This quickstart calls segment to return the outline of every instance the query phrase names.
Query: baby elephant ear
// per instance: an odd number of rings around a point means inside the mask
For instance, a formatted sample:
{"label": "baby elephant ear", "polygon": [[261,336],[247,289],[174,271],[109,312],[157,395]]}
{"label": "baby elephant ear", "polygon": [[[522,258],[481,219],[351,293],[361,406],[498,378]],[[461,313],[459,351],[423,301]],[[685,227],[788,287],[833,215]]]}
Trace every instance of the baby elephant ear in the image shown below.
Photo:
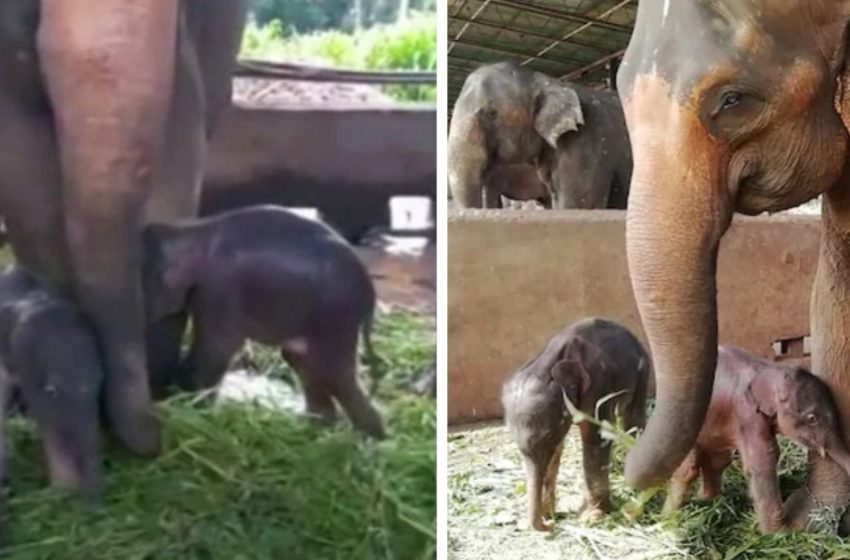
{"label": "baby elephant ear", "polygon": [[562,389],[567,397],[574,406],[579,407],[581,406],[582,395],[586,393],[590,384],[589,374],[579,360],[565,359],[556,363],[553,367],[551,371],[552,378]]}
{"label": "baby elephant ear", "polygon": [[568,131],[577,131],[579,127],[585,123],[579,98],[575,90],[568,85],[547,77],[540,88],[537,101],[537,112],[535,117],[534,128],[540,135],[553,149],[557,149],[558,139]]}

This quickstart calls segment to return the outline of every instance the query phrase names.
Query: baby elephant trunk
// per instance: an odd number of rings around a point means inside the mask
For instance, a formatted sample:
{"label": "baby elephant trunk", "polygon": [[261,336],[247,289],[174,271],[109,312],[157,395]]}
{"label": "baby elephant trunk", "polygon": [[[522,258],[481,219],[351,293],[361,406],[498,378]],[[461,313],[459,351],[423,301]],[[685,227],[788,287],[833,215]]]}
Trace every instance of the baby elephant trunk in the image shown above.
{"label": "baby elephant trunk", "polygon": [[69,440],[66,435],[48,432],[44,438],[44,447],[50,479],[53,486],[74,493],[86,500],[97,500],[100,495],[102,480],[100,460],[95,442]]}
{"label": "baby elephant trunk", "polygon": [[826,446],[820,450],[819,450],[822,457],[827,456],[836,463],[850,476],[850,453],[839,435],[833,434],[829,438]]}

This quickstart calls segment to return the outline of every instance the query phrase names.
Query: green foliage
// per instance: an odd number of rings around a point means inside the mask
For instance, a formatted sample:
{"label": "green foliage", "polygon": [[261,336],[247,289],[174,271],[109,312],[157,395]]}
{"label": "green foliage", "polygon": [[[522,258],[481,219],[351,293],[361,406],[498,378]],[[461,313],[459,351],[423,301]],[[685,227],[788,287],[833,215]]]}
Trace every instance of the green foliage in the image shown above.
{"label": "green foliage", "polygon": [[[319,30],[338,29],[353,30],[356,25],[355,0],[252,0],[252,12],[254,17],[261,25],[276,20],[284,21],[286,29],[301,33],[308,33]],[[361,25],[367,28],[377,24],[396,22],[399,18],[400,0],[361,0]],[[409,10],[419,11],[436,12],[436,0],[409,0],[408,5]]]}
{"label": "green foliage", "polygon": [[[407,21],[390,25],[379,25],[356,34],[337,31],[327,31],[304,35],[293,34],[288,36],[284,33],[284,26],[278,21],[271,21],[263,26],[251,21],[246,28],[242,41],[241,56],[245,58],[267,59],[306,63],[350,69],[436,71],[436,18],[434,14],[414,13]],[[431,85],[425,86],[400,85],[387,87],[386,92],[395,99],[402,101],[425,101],[432,102],[436,100],[436,87]]]}
{"label": "green foliage", "polygon": [[286,29],[303,33],[330,28],[339,28],[344,25],[346,17],[350,14],[353,4],[352,0],[253,0],[252,5],[252,12],[256,20],[263,24],[272,22],[276,20],[285,22]]}
{"label": "green foliage", "polygon": [[[114,448],[106,451],[104,504],[89,508],[44,486],[45,475],[39,442],[30,424],[16,421],[12,427],[11,495],[4,509],[8,531],[0,557],[24,560],[60,559],[67,560],[131,559],[276,560],[281,558],[428,559],[436,557],[436,412],[433,400],[385,390],[378,399],[386,415],[390,438],[381,442],[367,441],[344,425],[325,429],[289,412],[266,409],[249,403],[227,403],[210,407],[200,406],[193,395],[183,395],[158,406],[165,434],[165,452],[154,460],[137,460]],[[393,369],[389,378],[400,380],[432,355],[433,323],[420,317],[394,314],[377,318],[378,348]],[[284,368],[280,357],[266,354],[266,366],[273,371]]]}

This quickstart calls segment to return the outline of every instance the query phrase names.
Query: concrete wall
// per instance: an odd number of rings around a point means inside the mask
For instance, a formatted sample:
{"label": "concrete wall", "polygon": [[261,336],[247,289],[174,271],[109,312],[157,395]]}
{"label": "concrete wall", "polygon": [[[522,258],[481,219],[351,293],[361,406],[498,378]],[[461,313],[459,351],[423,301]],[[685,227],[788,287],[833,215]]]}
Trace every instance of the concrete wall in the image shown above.
{"label": "concrete wall", "polygon": [[436,193],[436,112],[434,108],[403,107],[391,108],[294,108],[285,110],[236,107],[225,113],[212,139],[201,200],[202,213],[209,214],[236,207],[264,203],[319,208],[325,218],[350,239],[355,239],[370,227],[389,225],[388,197],[399,195],[421,195],[433,198]]}
{"label": "concrete wall", "polygon": [[[503,414],[499,399],[502,381],[537,353],[554,333],[573,321],[589,316],[603,316],[623,323],[646,343],[632,293],[625,255],[625,211],[552,211],[538,212],[462,210],[448,213],[448,415],[450,424],[499,418]],[[817,260],[820,220],[815,216],[786,216],[750,218],[737,217],[721,245],[718,275],[720,343],[737,345],[764,357],[774,358],[773,342],[807,335],[809,296]],[[802,344],[792,343],[789,351],[801,353]]]}

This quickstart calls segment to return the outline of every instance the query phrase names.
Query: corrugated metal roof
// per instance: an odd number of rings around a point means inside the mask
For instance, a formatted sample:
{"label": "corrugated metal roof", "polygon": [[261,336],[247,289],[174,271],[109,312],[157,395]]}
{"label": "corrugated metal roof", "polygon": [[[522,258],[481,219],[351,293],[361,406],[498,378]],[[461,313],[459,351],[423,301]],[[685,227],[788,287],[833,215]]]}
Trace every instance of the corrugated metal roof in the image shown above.
{"label": "corrugated metal roof", "polygon": [[619,59],[627,45],[633,28],[638,0],[448,0],[448,84],[449,114],[468,74],[482,64],[510,60],[548,74],[592,86],[604,87],[609,76],[608,62]]}

